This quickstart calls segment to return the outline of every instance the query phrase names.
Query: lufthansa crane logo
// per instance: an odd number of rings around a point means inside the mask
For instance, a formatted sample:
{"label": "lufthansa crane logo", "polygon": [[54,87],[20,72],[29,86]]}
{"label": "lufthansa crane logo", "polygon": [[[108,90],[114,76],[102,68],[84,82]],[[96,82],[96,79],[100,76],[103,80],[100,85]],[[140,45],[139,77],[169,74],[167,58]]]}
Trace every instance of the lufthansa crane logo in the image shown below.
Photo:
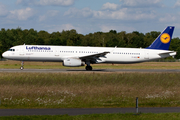
{"label": "lufthansa crane logo", "polygon": [[169,43],[170,39],[171,39],[169,34],[167,33],[163,33],[165,34],[162,34],[160,38],[161,42],[165,44]]}

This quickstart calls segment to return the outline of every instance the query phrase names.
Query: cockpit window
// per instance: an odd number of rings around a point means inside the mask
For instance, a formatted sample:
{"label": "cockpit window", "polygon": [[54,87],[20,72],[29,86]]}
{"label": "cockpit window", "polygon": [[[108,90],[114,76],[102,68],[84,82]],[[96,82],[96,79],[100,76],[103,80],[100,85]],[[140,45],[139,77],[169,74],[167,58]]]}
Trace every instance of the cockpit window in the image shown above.
{"label": "cockpit window", "polygon": [[15,49],[10,49],[7,51],[15,51]]}

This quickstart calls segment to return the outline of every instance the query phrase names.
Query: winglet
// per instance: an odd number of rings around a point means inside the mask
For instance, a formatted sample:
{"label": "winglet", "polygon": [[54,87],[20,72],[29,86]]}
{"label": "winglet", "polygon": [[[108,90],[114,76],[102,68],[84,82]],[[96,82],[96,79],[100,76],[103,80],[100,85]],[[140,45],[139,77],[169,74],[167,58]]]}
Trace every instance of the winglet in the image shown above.
{"label": "winglet", "polygon": [[169,48],[173,33],[175,27],[173,26],[168,26],[156,39],[150,46],[145,49],[157,49],[164,50],[168,50]]}

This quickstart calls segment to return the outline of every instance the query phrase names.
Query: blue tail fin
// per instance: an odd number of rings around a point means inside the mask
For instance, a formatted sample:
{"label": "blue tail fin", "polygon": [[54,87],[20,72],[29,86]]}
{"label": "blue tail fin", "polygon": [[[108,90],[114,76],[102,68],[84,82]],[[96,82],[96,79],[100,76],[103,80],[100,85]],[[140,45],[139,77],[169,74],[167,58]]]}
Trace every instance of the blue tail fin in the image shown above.
{"label": "blue tail fin", "polygon": [[168,50],[170,45],[171,40],[174,29],[174,26],[168,26],[156,39],[150,46],[145,49],[157,49],[164,50]]}

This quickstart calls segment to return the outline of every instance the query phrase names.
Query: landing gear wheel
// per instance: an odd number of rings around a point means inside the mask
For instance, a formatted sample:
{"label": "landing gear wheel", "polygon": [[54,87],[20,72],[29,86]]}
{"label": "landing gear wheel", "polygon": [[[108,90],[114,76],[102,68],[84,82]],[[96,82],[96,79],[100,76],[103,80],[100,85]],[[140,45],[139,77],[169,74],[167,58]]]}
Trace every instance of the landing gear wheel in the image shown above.
{"label": "landing gear wheel", "polygon": [[24,67],[24,61],[22,61],[21,64],[20,70],[23,70],[24,69],[23,65]]}
{"label": "landing gear wheel", "polygon": [[19,68],[22,70],[25,68],[22,66]]}
{"label": "landing gear wheel", "polygon": [[93,70],[92,69],[92,66],[86,66],[86,70],[89,71]]}

